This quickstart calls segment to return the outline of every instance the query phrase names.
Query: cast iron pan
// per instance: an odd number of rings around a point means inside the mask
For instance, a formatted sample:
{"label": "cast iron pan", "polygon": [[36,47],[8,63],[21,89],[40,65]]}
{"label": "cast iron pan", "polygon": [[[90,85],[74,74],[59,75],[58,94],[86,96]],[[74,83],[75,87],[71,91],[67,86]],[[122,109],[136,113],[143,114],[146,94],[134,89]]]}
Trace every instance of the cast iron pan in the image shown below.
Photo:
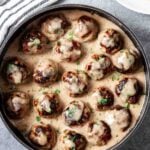
{"label": "cast iron pan", "polygon": [[[7,38],[5,40],[0,48],[0,67],[3,61],[3,58],[5,54],[6,53],[10,43],[21,33],[23,32],[26,26],[34,20],[49,13],[56,11],[65,10],[71,10],[75,9],[84,10],[93,13],[95,13],[111,21],[121,28],[129,37],[131,39],[135,46],[139,51],[141,55],[145,71],[146,77],[146,96],[143,108],[138,120],[136,124],[132,130],[127,134],[127,136],[118,143],[109,149],[117,149],[121,147],[131,136],[142,122],[147,110],[149,105],[149,100],[148,102],[149,96],[149,70],[148,59],[142,47],[137,39],[133,33],[133,31],[132,33],[128,27],[127,27],[120,21],[116,18],[110,14],[100,9],[89,6],[84,5],[73,4],[69,4],[65,5],[51,6],[43,9],[35,14],[29,16],[25,19],[13,30],[11,32]],[[3,95],[4,94],[0,92],[0,99],[1,97],[0,106],[0,111],[1,117],[5,125],[13,136],[23,145],[28,149],[33,150],[38,150],[41,148],[36,147],[21,134],[17,129],[13,127],[6,115],[4,109],[3,101],[5,100]]]}

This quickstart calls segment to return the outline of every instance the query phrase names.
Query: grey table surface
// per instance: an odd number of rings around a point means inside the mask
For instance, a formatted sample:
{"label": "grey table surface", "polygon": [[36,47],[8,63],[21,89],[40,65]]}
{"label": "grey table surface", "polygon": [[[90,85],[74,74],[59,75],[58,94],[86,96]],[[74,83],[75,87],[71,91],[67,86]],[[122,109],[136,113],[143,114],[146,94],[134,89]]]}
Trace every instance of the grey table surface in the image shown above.
{"label": "grey table surface", "polygon": [[[84,4],[97,7],[106,11],[110,13],[119,19],[127,25],[136,35],[139,40],[142,44],[144,48],[149,59],[150,59],[150,16],[137,13],[127,9],[122,6],[115,1],[117,0],[63,0],[57,4],[66,4],[71,3],[80,4]],[[150,107],[145,118],[142,124],[134,134],[119,150],[150,150],[150,116],[149,118],[150,111]],[[17,141],[9,132],[6,128],[0,118],[0,150],[26,150],[26,148],[24,147],[19,143]]]}

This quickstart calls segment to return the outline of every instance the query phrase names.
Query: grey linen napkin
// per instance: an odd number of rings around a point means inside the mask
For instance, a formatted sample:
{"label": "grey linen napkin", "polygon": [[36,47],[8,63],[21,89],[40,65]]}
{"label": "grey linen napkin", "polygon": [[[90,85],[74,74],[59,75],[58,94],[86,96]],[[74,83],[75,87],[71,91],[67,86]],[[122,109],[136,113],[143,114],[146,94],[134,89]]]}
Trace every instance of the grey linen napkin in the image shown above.
{"label": "grey linen napkin", "polygon": [[29,15],[35,13],[43,8],[48,6],[54,3],[59,0],[0,0],[0,47],[6,38],[9,34],[12,29],[16,26],[24,19]]}

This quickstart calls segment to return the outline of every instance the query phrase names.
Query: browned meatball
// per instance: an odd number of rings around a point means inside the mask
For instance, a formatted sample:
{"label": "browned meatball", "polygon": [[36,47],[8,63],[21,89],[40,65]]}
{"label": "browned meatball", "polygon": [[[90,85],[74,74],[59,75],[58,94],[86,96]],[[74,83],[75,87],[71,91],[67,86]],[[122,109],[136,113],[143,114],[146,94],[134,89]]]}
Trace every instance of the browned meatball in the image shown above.
{"label": "browned meatball", "polygon": [[31,73],[29,68],[22,59],[21,59],[17,57],[11,57],[7,59],[4,64],[2,71],[2,73],[4,77],[4,79],[6,79],[9,83],[14,84],[21,84],[27,82],[29,80],[30,76]]}
{"label": "browned meatball", "polygon": [[29,133],[29,138],[33,144],[34,143],[37,147],[38,145],[41,149],[45,149],[49,150],[52,149],[55,145],[57,141],[57,137],[56,132],[50,125],[46,125],[43,124],[39,125],[33,125]]}
{"label": "browned meatball", "polygon": [[88,105],[80,101],[72,101],[65,109],[63,113],[65,119],[65,123],[66,121],[67,125],[71,126],[69,125],[80,125],[88,121],[90,117],[91,110]]}
{"label": "browned meatball", "polygon": [[77,20],[75,21],[73,25],[74,39],[80,42],[85,42],[90,41],[96,38],[99,28],[96,21],[92,18],[87,16],[82,16]]}
{"label": "browned meatball", "polygon": [[107,144],[108,142],[111,138],[111,131],[109,126],[103,121],[93,121],[89,123],[88,130],[88,141],[93,144],[96,145],[102,146],[103,145]]}
{"label": "browned meatball", "polygon": [[41,59],[36,65],[34,69],[33,78],[35,82],[42,86],[48,86],[57,80],[58,75],[59,73],[58,64],[53,61],[49,59]]}
{"label": "browned meatball", "polygon": [[57,44],[55,48],[56,53],[59,55],[61,60],[65,60],[74,62],[75,61],[80,58],[82,54],[81,45],[80,43],[73,40],[69,40],[65,38],[60,39],[57,43]]}
{"label": "browned meatball", "polygon": [[86,92],[88,88],[88,79],[86,74],[82,71],[72,72],[74,71],[67,71],[69,72],[65,72],[63,75],[62,79],[64,83],[66,88],[69,90],[70,94],[70,96],[77,96],[82,94]]}
{"label": "browned meatball", "polygon": [[120,82],[119,80],[119,84],[116,85],[116,90],[115,88],[116,93],[123,102],[127,102],[133,104],[137,103],[137,102],[142,91],[142,89],[140,85],[138,80],[135,78],[126,78],[122,79]]}
{"label": "browned meatball", "polygon": [[46,17],[46,19],[42,21],[41,30],[44,35],[51,41],[59,40],[57,39],[64,35],[67,29],[70,25],[70,23],[66,20],[65,16],[61,14],[56,14],[58,15],[53,15]]}
{"label": "browned meatball", "polygon": [[111,110],[108,110],[105,114],[105,119],[104,119],[111,128],[112,125],[112,127],[120,130],[123,131],[127,130],[131,124],[132,118],[132,116],[130,110],[126,108],[119,105],[114,106]]}
{"label": "browned meatball", "polygon": [[42,53],[50,49],[51,48],[49,40],[40,32],[39,31],[34,29],[32,29],[28,30],[22,37],[21,42],[21,47],[23,52],[27,54],[33,54]]}
{"label": "browned meatball", "polygon": [[102,55],[94,54],[92,57],[93,60],[87,64],[85,69],[86,69],[87,74],[93,79],[96,80],[100,80],[106,76],[106,75],[112,71],[112,65],[111,61],[109,57],[105,55]]}
{"label": "browned meatball", "polygon": [[38,97],[34,99],[33,104],[35,108],[38,112],[40,116],[47,117],[52,117],[56,116],[61,113],[62,109],[62,104],[61,106],[59,98],[57,94],[49,93],[40,93],[36,96]]}
{"label": "browned meatball", "polygon": [[86,138],[82,135],[74,131],[69,130],[65,130],[61,138],[62,148],[62,150],[85,150],[87,143],[87,142]]}
{"label": "browned meatball", "polygon": [[5,106],[7,114],[10,118],[15,119],[20,119],[27,115],[30,107],[29,108],[30,104],[30,99],[29,95],[24,92],[20,91],[18,91],[10,93],[8,98],[5,103],[6,106]]}
{"label": "browned meatball", "polygon": [[92,96],[94,99],[96,107],[97,108],[100,110],[106,109],[113,105],[114,99],[113,93],[107,88],[105,87],[101,87],[97,88],[94,92]]}
{"label": "browned meatball", "polygon": [[107,29],[107,30],[101,33],[99,37],[100,45],[100,47],[104,49],[106,53],[111,54],[113,54],[121,49],[123,45],[123,42],[119,32],[113,29]]}
{"label": "browned meatball", "polygon": [[115,66],[116,70],[122,73],[129,73],[135,71],[139,66],[140,62],[139,55],[138,56],[137,52],[126,49],[122,49],[124,50],[121,50],[114,55],[113,56],[112,58],[114,66]]}

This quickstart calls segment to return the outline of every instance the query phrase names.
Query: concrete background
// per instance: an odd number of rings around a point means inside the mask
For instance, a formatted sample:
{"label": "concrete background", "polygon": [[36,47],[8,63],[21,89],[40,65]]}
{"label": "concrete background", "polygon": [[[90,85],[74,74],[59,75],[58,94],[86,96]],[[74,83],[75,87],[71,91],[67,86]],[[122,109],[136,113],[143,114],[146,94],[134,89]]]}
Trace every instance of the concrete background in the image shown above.
{"label": "concrete background", "polygon": [[[110,13],[119,19],[127,25],[136,35],[139,40],[142,44],[148,56],[149,59],[150,57],[150,52],[149,54],[150,48],[150,17],[149,15],[145,15],[134,12],[125,8],[116,2],[116,0],[63,0],[58,3],[59,4],[75,3],[78,4],[84,4],[97,7],[106,11]],[[150,113],[150,109],[149,109],[145,118],[142,124],[138,130],[135,133],[119,150],[150,150],[150,119],[149,115]],[[0,150],[27,150],[20,143],[19,144],[8,131],[1,120],[0,118]]]}

